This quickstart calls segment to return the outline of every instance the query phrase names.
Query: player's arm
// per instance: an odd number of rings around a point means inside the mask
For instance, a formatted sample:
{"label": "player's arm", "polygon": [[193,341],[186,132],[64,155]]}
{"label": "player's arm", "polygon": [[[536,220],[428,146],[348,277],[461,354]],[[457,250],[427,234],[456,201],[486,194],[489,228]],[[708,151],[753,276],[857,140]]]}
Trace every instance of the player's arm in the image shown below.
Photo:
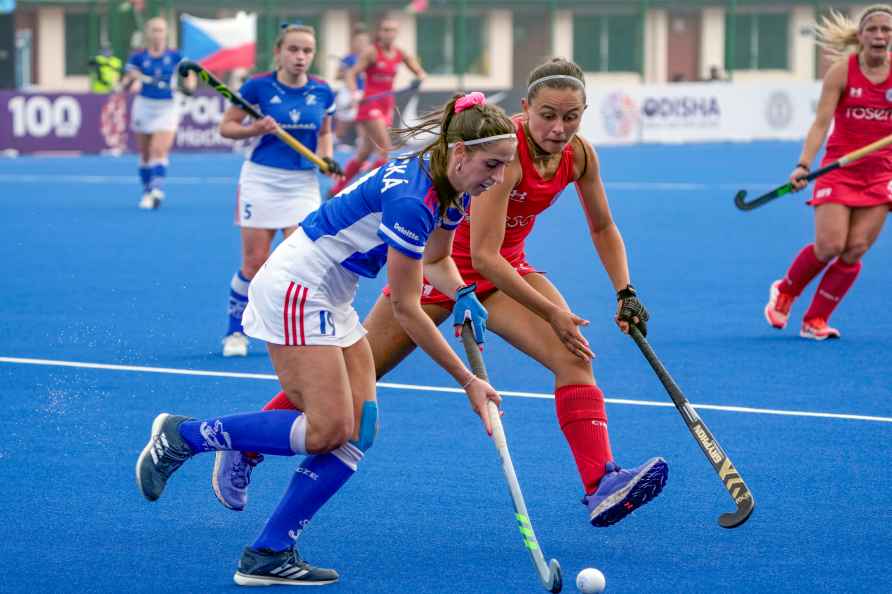
{"label": "player's arm", "polygon": [[466,285],[451,255],[454,232],[441,228],[436,228],[428,239],[422,260],[424,277],[439,291],[446,295],[455,295],[456,291]]}
{"label": "player's arm", "polygon": [[186,76],[182,76],[180,73],[179,68],[176,69],[179,84],[178,85],[180,90],[185,94],[190,96],[194,94],[198,86],[198,79],[194,71],[189,70]]}
{"label": "player's arm", "polygon": [[403,58],[403,62],[415,76],[419,81],[424,80],[427,76],[427,74],[416,57],[405,52],[402,52]]}
{"label": "player's arm", "polygon": [[327,115],[323,117],[318,134],[317,146],[316,151],[316,155],[323,159],[331,159],[333,156],[333,138],[331,122],[332,117]]}
{"label": "player's arm", "polygon": [[395,318],[413,341],[465,389],[473,409],[483,420],[487,433],[491,434],[492,429],[486,410],[486,399],[501,402],[498,394],[483,380],[477,379],[450,347],[431,319],[425,313],[420,303],[423,278],[423,265],[422,260],[410,257],[389,245],[387,261],[387,273],[391,294],[390,298]]}
{"label": "player's arm", "polygon": [[572,313],[562,304],[554,303],[530,285],[500,253],[505,234],[507,213],[510,200],[510,193],[522,177],[522,169],[519,160],[513,160],[506,168],[504,180],[474,199],[471,220],[471,247],[472,265],[480,274],[488,279],[501,291],[518,302],[549,323],[566,348],[579,357],[589,359],[593,356],[587,342],[578,329],[578,325],[588,325],[587,321]]}
{"label": "player's arm", "polygon": [[137,66],[131,63],[125,65],[124,73],[119,82],[120,88],[134,94],[138,94],[141,90],[143,73]]}
{"label": "player's arm", "polygon": [[824,79],[814,121],[809,129],[797,164],[790,176],[795,190],[799,190],[807,186],[808,182],[797,178],[807,175],[810,171],[811,163],[819,151],[832,122],[835,111],[846,84],[848,72],[848,61],[840,61],[830,67]]}
{"label": "player's arm", "polygon": [[646,322],[649,316],[637,298],[635,291],[631,288],[627,254],[623,239],[612,218],[603,182],[600,175],[600,167],[597,155],[590,143],[577,136],[573,142],[577,142],[577,146],[581,144],[583,150],[573,151],[577,155],[576,165],[578,169],[580,157],[585,159],[584,172],[576,183],[579,198],[585,214],[593,244],[617,294],[618,310],[615,320],[622,331],[628,333],[630,321],[635,323],[644,334],[646,334]]}
{"label": "player's arm", "polygon": [[276,122],[272,117],[266,116],[259,120],[250,119],[249,123],[245,124],[245,120],[249,118],[249,114],[243,110],[235,106],[229,106],[224,114],[219,127],[219,132],[222,137],[234,140],[239,140],[254,137],[273,132],[276,128]]}

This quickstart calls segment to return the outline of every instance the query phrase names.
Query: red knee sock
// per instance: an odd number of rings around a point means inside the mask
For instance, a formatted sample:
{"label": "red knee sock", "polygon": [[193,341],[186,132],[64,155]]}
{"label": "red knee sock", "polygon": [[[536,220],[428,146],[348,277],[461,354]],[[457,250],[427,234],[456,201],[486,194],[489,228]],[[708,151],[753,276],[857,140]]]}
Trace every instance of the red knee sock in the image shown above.
{"label": "red knee sock", "polygon": [[801,294],[804,289],[815,276],[823,270],[827,263],[819,260],[814,251],[814,244],[809,244],[801,250],[794,260],[779,286],[779,290],[784,293],[797,297]]}
{"label": "red knee sock", "polygon": [[372,170],[385,164],[388,160],[387,158],[380,158],[377,160],[371,165],[370,170]]}
{"label": "red knee sock", "polygon": [[355,158],[349,160],[344,169],[344,183],[348,182],[359,172],[363,165],[364,161],[359,161]]}
{"label": "red knee sock", "polygon": [[270,400],[262,409],[263,411],[276,410],[296,410],[296,408],[287,397],[284,391],[280,391],[277,395]]}
{"label": "red knee sock", "polygon": [[827,321],[836,307],[856,280],[862,266],[860,260],[853,264],[846,263],[838,257],[835,262],[829,267],[821,280],[813,299],[804,319],[822,318]]}
{"label": "red knee sock", "polygon": [[572,452],[587,495],[593,493],[605,472],[605,463],[612,460],[603,392],[595,385],[570,385],[559,387],[555,393],[555,400],[558,421]]}

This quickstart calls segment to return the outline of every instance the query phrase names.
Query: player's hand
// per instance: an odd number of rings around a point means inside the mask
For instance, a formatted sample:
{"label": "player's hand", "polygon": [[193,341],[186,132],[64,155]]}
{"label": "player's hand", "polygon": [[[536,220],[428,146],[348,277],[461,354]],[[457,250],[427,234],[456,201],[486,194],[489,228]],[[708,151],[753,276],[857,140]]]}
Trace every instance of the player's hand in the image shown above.
{"label": "player's hand", "polygon": [[479,345],[483,344],[485,340],[486,321],[489,313],[476,297],[476,282],[457,289],[453,311],[453,323],[456,337],[460,337],[463,325],[466,321],[470,321],[475,342]]}
{"label": "player's hand", "polygon": [[489,383],[475,376],[464,388],[473,410],[481,419],[488,435],[492,436],[492,426],[488,411],[487,401],[493,401],[499,409],[501,415],[501,397]]}
{"label": "player's hand", "polygon": [[634,288],[630,284],[627,287],[617,292],[617,312],[615,318],[615,322],[624,333],[629,333],[630,323],[635,325],[641,333],[645,336],[647,335],[647,322],[649,318],[649,314],[643,305],[638,299]]}
{"label": "player's hand", "polygon": [[270,116],[266,116],[259,120],[255,120],[251,126],[252,135],[257,136],[272,133],[277,129],[277,122]]}
{"label": "player's hand", "polygon": [[804,179],[810,172],[808,168],[801,164],[798,164],[791,173],[789,179],[795,192],[803,189],[808,185],[808,181]]}
{"label": "player's hand", "polygon": [[325,173],[335,178],[341,178],[344,176],[344,172],[338,163],[333,158],[325,156],[327,157],[322,157],[322,160],[325,164],[327,170]]}
{"label": "player's hand", "polygon": [[579,326],[588,326],[590,322],[563,308],[556,307],[547,320],[556,334],[567,350],[576,356],[584,360],[589,361],[594,357],[588,342],[584,337],[579,330]]}

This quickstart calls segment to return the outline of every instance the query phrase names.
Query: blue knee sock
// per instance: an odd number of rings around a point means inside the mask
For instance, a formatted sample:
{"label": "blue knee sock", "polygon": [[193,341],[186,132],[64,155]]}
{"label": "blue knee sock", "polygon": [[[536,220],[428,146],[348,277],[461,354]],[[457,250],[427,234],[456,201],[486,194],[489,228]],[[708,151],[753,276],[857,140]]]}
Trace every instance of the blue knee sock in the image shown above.
{"label": "blue knee sock", "polygon": [[151,177],[149,183],[151,189],[161,189],[165,180],[167,168],[168,160],[158,160],[148,163],[151,170]]}
{"label": "blue knee sock", "polygon": [[145,192],[148,192],[151,188],[150,184],[152,176],[152,170],[150,166],[146,163],[140,162],[139,169],[139,176]]}
{"label": "blue knee sock", "polygon": [[315,514],[348,480],[355,472],[357,464],[363,457],[362,452],[350,443],[333,452],[307,457],[298,468],[278,506],[268,520],[262,532],[253,545],[254,549],[269,549],[275,551],[282,551],[291,547]]}
{"label": "blue knee sock", "polygon": [[229,323],[227,335],[237,332],[243,333],[242,318],[245,308],[248,302],[248,288],[250,283],[249,279],[245,278],[240,270],[231,278],[228,307]]}
{"label": "blue knee sock", "polygon": [[301,412],[293,411],[275,410],[238,414],[198,421],[186,421],[180,427],[180,434],[194,452],[198,453],[218,450],[237,450],[287,456],[306,453],[306,418]]}

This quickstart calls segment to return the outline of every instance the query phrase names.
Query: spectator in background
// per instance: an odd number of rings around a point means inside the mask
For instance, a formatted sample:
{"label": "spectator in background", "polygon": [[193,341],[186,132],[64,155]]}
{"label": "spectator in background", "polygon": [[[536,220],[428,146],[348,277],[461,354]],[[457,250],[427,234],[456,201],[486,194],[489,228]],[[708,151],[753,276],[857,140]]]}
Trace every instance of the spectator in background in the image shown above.
{"label": "spectator in background", "polygon": [[711,82],[714,81],[722,81],[726,80],[722,73],[720,68],[716,65],[712,65],[709,70],[709,74],[706,80]]}
{"label": "spectator in background", "polygon": [[98,94],[108,94],[112,92],[120,80],[123,68],[123,63],[121,59],[113,55],[111,50],[107,45],[103,45],[99,53],[90,59],[89,63],[90,92]]}

